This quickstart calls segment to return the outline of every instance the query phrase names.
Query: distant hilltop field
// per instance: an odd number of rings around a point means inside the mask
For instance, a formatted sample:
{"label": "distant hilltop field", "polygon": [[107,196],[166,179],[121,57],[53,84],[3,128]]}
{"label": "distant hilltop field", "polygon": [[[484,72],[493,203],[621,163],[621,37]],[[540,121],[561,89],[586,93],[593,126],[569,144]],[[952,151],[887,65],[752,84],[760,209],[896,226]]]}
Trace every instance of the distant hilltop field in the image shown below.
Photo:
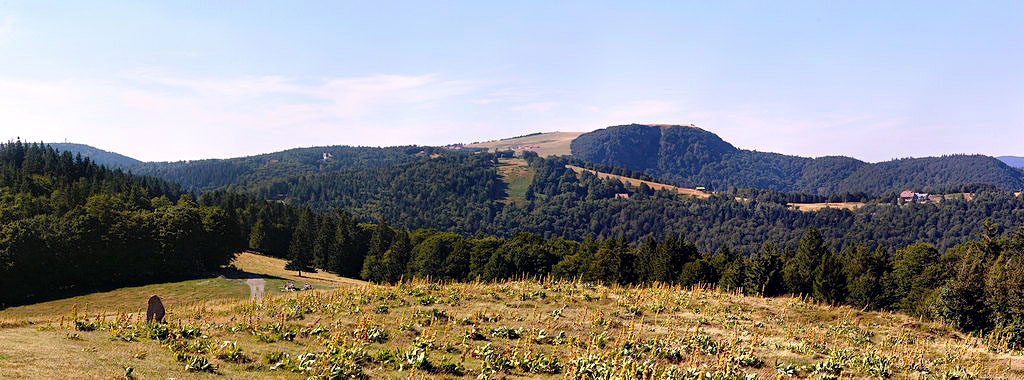
{"label": "distant hilltop field", "polygon": [[492,152],[508,150],[519,151],[526,150],[535,152],[542,156],[550,156],[571,155],[571,150],[570,146],[572,141],[584,133],[582,132],[550,132],[546,133],[539,133],[520,137],[466,145],[466,147],[473,148],[485,148]]}

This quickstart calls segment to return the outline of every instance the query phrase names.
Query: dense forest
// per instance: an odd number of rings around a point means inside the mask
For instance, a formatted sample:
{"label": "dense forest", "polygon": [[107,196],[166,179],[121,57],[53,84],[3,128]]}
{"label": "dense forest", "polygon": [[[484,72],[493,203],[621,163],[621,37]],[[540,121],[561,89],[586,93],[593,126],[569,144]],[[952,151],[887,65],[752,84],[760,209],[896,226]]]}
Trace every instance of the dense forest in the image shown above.
{"label": "dense forest", "polygon": [[0,306],[58,296],[195,275],[220,268],[244,245],[235,218],[221,208],[199,206],[176,185],[155,178],[137,176],[99,166],[86,159],[58,152],[47,146],[15,142],[0,145],[0,290]]}
{"label": "dense forest", "polygon": [[299,176],[333,172],[350,168],[370,169],[414,161],[438,152],[447,152],[444,148],[412,146],[404,146],[380,148],[375,147],[328,146],[320,147],[298,148],[278,152],[227,159],[211,159],[170,162],[143,162],[115,153],[105,151],[82,144],[59,143],[49,145],[59,150],[78,154],[98,164],[142,175],[158,177],[181,186],[187,190],[201,191],[217,189],[230,185],[244,184]]}
{"label": "dense forest", "polygon": [[[822,201],[819,196],[763,191],[744,191],[700,200],[642,188],[630,188],[616,181],[601,180],[590,174],[579,175],[564,167],[568,164],[586,165],[573,159],[528,157],[535,174],[526,194],[528,203],[519,205],[504,202],[507,190],[497,174],[497,157],[490,154],[448,155],[391,166],[370,169],[352,168],[334,172],[229,187],[232,191],[323,211],[344,209],[358,222],[385,222],[405,228],[431,228],[467,235],[481,234],[510,237],[521,231],[579,241],[588,237],[603,238],[622,236],[630,242],[649,237],[661,238],[674,233],[684,234],[702,249],[714,250],[725,244],[747,255],[759,249],[766,240],[793,247],[799,239],[799,231],[809,227],[818,228],[830,243],[854,238],[894,247],[919,242],[931,243],[943,250],[965,241],[979,232],[982,220],[990,220],[1003,225],[1017,225],[1024,217],[1024,200],[1009,193],[982,186],[955,188],[979,190],[976,200],[894,206],[895,192],[856,211],[830,209],[812,213],[791,210],[784,203],[796,201]],[[876,199],[862,193],[846,195],[844,201]],[[631,200],[613,199],[618,192],[631,194]],[[748,202],[736,202],[735,196],[746,197]],[[588,165],[609,172],[607,167]]]}
{"label": "dense forest", "polygon": [[907,189],[930,192],[936,189],[967,184],[988,184],[1004,190],[1019,190],[1024,187],[1024,173],[994,158],[980,155],[956,155],[936,157],[902,159],[872,164],[847,157],[831,157],[809,158],[739,149],[712,133],[692,126],[652,126],[634,124],[611,127],[584,134],[572,141],[572,156],[580,160],[638,170],[685,187],[703,186],[720,191],[748,188],[827,195],[835,193],[859,193],[880,194]]}

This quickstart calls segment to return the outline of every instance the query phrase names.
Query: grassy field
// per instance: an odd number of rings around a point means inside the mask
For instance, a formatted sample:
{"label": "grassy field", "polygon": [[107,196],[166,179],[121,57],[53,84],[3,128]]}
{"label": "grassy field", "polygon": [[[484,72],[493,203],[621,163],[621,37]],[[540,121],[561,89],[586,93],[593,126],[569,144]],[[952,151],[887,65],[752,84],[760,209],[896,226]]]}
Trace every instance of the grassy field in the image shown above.
{"label": "grassy field", "polygon": [[361,285],[361,281],[344,278],[323,272],[307,273],[301,278],[297,277],[297,272],[284,270],[285,260],[248,253],[242,253],[235,258],[231,265],[238,270],[226,271],[224,276],[124,288],[0,310],[0,326],[23,325],[33,323],[43,323],[69,314],[74,310],[91,313],[144,312],[148,298],[152,295],[158,295],[170,310],[190,309],[215,306],[227,301],[247,300],[250,295],[249,287],[244,280],[248,278],[262,278],[266,281],[265,294],[270,295],[280,294],[286,282],[291,281],[299,285],[307,283],[319,288],[334,287],[344,285]]}
{"label": "grassy field", "polygon": [[701,198],[708,198],[713,194],[695,189],[685,188],[654,182],[636,179],[628,177],[595,171],[571,165],[565,166],[577,173],[588,172],[597,176],[602,179],[613,179],[634,186],[645,184],[649,187],[655,190],[668,190],[683,195]]}
{"label": "grassy field", "polygon": [[[580,136],[584,132],[551,132],[519,138],[505,139],[466,145],[467,147],[480,148],[486,148],[490,151],[507,150],[528,150],[536,152],[542,157],[564,155],[571,155],[571,151],[570,147],[571,141]],[[528,147],[521,149],[518,147]]]}
{"label": "grassy field", "polygon": [[224,300],[219,306],[174,311],[168,325],[144,325],[134,316],[65,316],[63,324],[0,329],[0,378],[110,378],[123,376],[127,368],[138,378],[401,378],[746,379],[810,378],[814,379],[897,378],[922,379],[1023,378],[1024,356],[994,342],[960,334],[947,327],[895,314],[820,305],[793,298],[758,298],[704,288],[652,287],[610,287],[573,282],[518,281],[492,284],[411,282],[394,286],[363,285],[274,296],[258,302]]}
{"label": "grassy field", "polygon": [[830,208],[851,210],[855,210],[864,206],[865,202],[830,202],[826,203],[787,203],[787,206],[800,211],[809,212],[819,211],[826,208]]}
{"label": "grassy field", "polygon": [[319,270],[313,273],[303,272],[301,279],[296,271],[288,270],[284,269],[286,261],[282,259],[260,255],[248,252],[238,254],[232,262],[232,266],[243,272],[257,274],[263,276],[269,276],[281,279],[286,279],[298,283],[308,283],[325,287],[334,287],[344,285],[363,285],[365,282],[339,276]]}
{"label": "grassy field", "polygon": [[507,201],[520,204],[527,202],[525,196],[528,188],[532,182],[536,171],[529,167],[524,159],[499,159],[498,173],[508,186],[508,196]]}

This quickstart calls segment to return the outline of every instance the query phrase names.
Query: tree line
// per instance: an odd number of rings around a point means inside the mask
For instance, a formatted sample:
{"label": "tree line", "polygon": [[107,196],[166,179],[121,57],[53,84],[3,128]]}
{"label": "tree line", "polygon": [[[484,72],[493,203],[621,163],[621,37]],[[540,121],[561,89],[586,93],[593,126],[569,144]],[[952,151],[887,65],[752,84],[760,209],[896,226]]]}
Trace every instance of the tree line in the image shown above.
{"label": "tree line", "polygon": [[177,186],[151,177],[140,177],[96,165],[89,160],[56,151],[42,144],[28,144],[20,142],[0,144],[0,290],[0,307],[109,288],[186,277],[215,270],[229,261],[242,246],[236,218],[220,208],[199,206]]}
{"label": "tree line", "polygon": [[[846,241],[838,251],[831,249],[817,229],[805,229],[794,250],[769,242],[751,255],[742,255],[725,246],[715,251],[703,251],[681,235],[670,235],[660,241],[649,237],[633,244],[621,237],[577,241],[554,237],[546,238],[534,233],[520,233],[508,238],[489,236],[464,237],[458,234],[430,229],[407,230],[383,224],[358,223],[344,213],[317,214],[307,210],[302,214],[286,251],[264,252],[288,257],[288,268],[302,272],[319,269],[383,284],[415,277],[460,281],[480,280],[489,281],[525,276],[562,278],[612,284],[641,284],[664,283],[688,286],[702,284],[764,296],[801,295],[831,304],[848,304],[871,310],[892,310],[926,318],[943,320],[967,332],[997,332],[1003,340],[1020,347],[1024,342],[1024,265],[1024,229],[1002,235],[994,224],[986,224],[979,238],[954,246],[943,254],[931,244],[914,244],[897,248]],[[254,229],[251,242],[258,245],[260,232]]]}

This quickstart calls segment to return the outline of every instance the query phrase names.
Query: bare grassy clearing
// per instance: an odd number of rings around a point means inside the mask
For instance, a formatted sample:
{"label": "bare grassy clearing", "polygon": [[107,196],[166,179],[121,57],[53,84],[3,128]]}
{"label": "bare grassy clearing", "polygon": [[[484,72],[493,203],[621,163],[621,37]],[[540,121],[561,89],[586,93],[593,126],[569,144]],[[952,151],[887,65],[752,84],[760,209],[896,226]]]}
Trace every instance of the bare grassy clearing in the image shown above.
{"label": "bare grassy clearing", "polygon": [[526,192],[533,180],[536,171],[530,168],[524,159],[515,158],[511,159],[504,158],[499,160],[498,173],[508,186],[508,196],[507,201],[518,204],[526,203]]}
{"label": "bare grassy clearing", "polygon": [[682,195],[691,196],[701,198],[708,198],[712,195],[710,193],[694,189],[685,188],[654,182],[642,180],[606,173],[600,172],[571,165],[565,166],[577,173],[587,172],[595,175],[601,179],[613,179],[634,186],[638,186],[644,184],[655,190],[665,190],[675,192]]}
{"label": "bare grassy clearing", "polygon": [[477,148],[486,148],[490,151],[499,151],[512,150],[521,151],[525,150],[532,151],[543,157],[550,156],[571,155],[570,143],[584,132],[548,132],[519,138],[505,139],[466,145],[466,147]]}
{"label": "bare grassy clearing", "polygon": [[811,212],[819,211],[826,208],[830,208],[850,210],[855,210],[864,206],[865,202],[829,202],[825,203],[787,203],[787,206],[800,211]]}

